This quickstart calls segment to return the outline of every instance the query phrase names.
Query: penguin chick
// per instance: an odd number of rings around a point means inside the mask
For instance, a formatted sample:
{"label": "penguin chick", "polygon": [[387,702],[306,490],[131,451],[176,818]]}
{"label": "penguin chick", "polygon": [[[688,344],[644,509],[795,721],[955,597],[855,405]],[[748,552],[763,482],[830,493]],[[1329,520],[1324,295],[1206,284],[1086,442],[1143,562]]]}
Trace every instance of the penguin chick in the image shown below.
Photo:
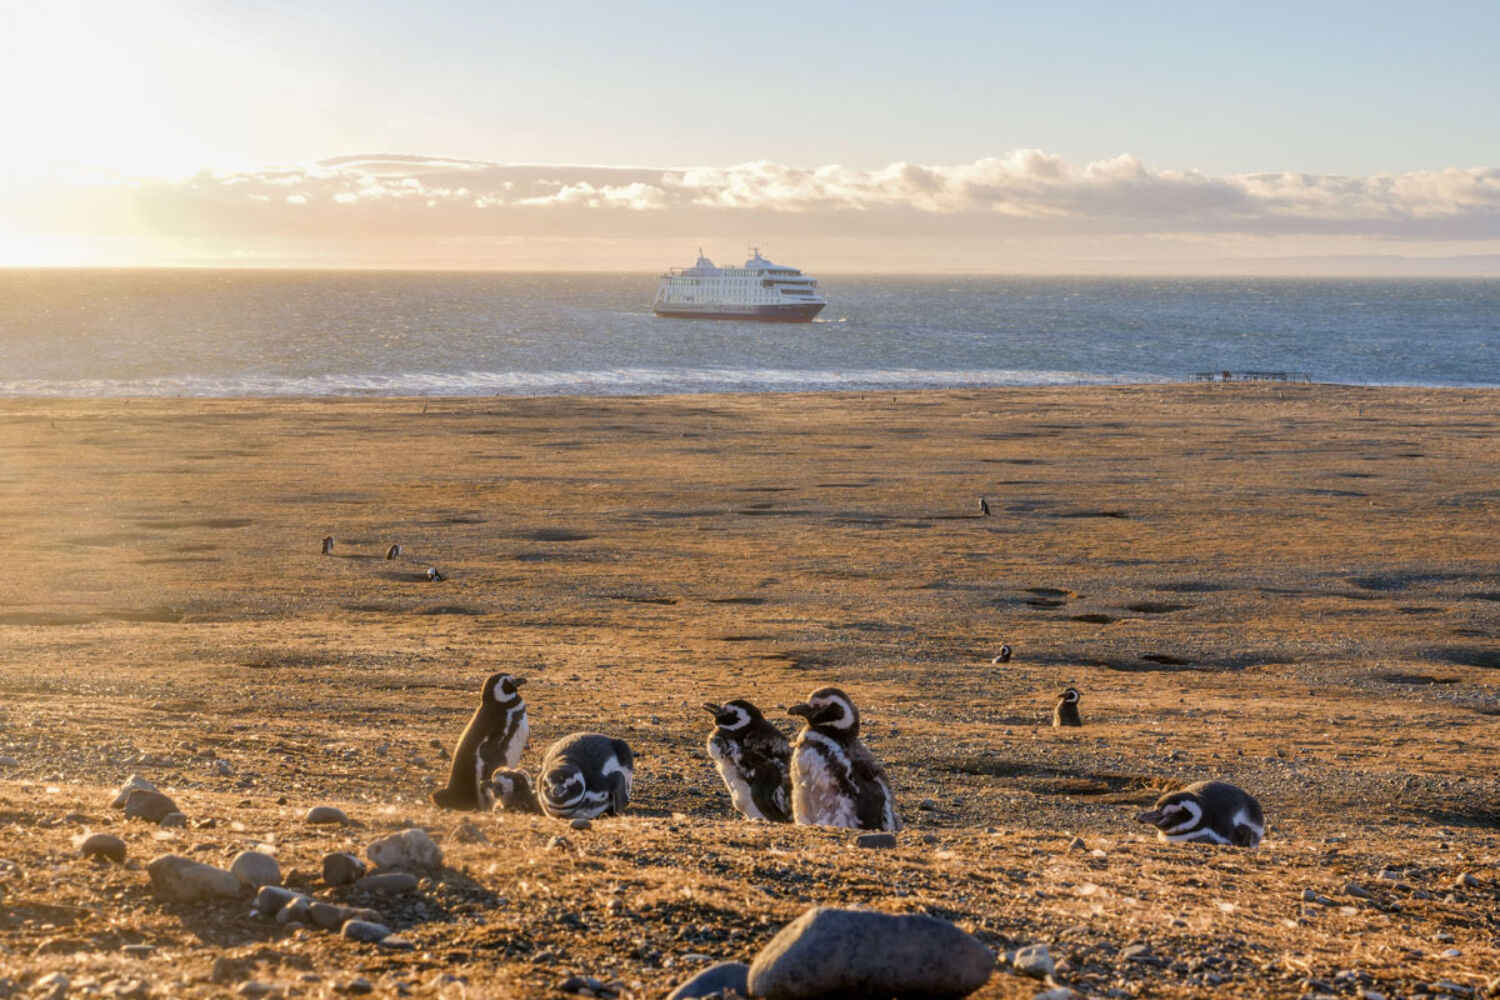
{"label": "penguin chick", "polygon": [[633,754],[625,741],[594,733],[575,733],[561,739],[550,747],[543,759],[539,787],[542,810],[549,817],[570,819],[591,818],[604,814],[622,814],[629,802],[633,775]]}
{"label": "penguin chick", "polygon": [[389,547],[385,556],[386,560],[393,560],[402,555],[402,547],[398,542],[397,544],[393,544]]}
{"label": "penguin chick", "polygon": [[1052,723],[1053,727],[1077,727],[1082,726],[1078,705],[1081,696],[1077,689],[1068,686],[1059,696],[1054,710]]}
{"label": "penguin chick", "polygon": [[997,655],[992,658],[991,664],[1002,664],[1010,662],[1012,655],[1012,648],[1008,645],[1002,644]]}
{"label": "penguin chick", "polygon": [[716,727],[707,740],[708,752],[731,795],[733,807],[748,819],[791,823],[790,782],[790,743],[782,732],[767,720],[756,706],[742,698],[721,705],[705,702],[702,707],[713,714]]}
{"label": "penguin chick", "polygon": [[542,809],[529,774],[523,770],[507,768],[496,768],[489,780],[490,796],[493,801],[493,810],[499,811],[540,814]]}
{"label": "penguin chick", "polygon": [[805,719],[793,745],[791,775],[793,815],[796,823],[872,830],[899,831],[902,825],[895,810],[893,794],[883,767],[859,739],[859,713],[846,694],[837,688],[827,687],[814,691],[806,703],[789,707],[788,713]]}
{"label": "penguin chick", "polygon": [[323,538],[321,544],[321,554],[326,555],[331,555],[333,551],[335,543],[334,537],[330,535]]}
{"label": "penguin chick", "polygon": [[447,578],[436,567],[429,567],[425,574],[428,581],[433,582],[441,582]]}
{"label": "penguin chick", "polygon": [[525,703],[518,690],[525,680],[503,672],[489,676],[481,691],[481,701],[464,730],[453,753],[448,786],[433,793],[431,799],[438,807],[461,810],[488,810],[492,803],[486,781],[497,767],[515,767],[530,735]]}
{"label": "penguin chick", "polygon": [[1264,820],[1261,807],[1257,800],[1239,787],[1222,781],[1203,781],[1160,797],[1152,809],[1138,814],[1136,820],[1157,827],[1159,840],[1171,843],[1195,842],[1246,847],[1256,847],[1264,835]]}

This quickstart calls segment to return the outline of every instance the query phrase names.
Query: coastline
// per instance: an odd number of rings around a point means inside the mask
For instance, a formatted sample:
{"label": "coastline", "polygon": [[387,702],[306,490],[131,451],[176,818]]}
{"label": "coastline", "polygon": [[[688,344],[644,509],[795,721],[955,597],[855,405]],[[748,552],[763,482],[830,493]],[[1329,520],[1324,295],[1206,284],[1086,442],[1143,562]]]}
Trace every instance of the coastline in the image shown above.
{"label": "coastline", "polygon": [[[1500,601],[1500,389],[1170,383],[907,391],[570,397],[0,399],[0,521],[12,527],[0,592],[0,683],[7,731],[0,799],[25,878],[11,880],[0,941],[24,970],[104,976],[130,933],[161,949],[132,968],[185,996],[232,990],[211,978],[214,958],[275,951],[278,982],[294,982],[299,957],[334,983],[355,975],[436,997],[435,970],[463,973],[473,987],[540,995],[569,973],[618,975],[632,996],[659,996],[703,955],[742,959],[810,903],[829,901],[947,914],[999,951],[1047,939],[1086,993],[1132,985],[1165,997],[1201,996],[1209,971],[1238,994],[1286,995],[1357,965],[1386,996],[1441,978],[1483,989],[1500,959],[1496,936]],[[151,902],[141,869],[98,869],[68,856],[70,810],[128,839],[133,863],[166,849],[224,861],[248,839],[273,836],[284,868],[313,873],[324,849],[355,849],[406,819],[444,834],[464,818],[425,803],[445,769],[430,741],[452,746],[483,675],[502,667],[527,677],[533,736],[522,766],[533,768],[550,739],[581,728],[623,735],[641,754],[633,813],[547,846],[562,826],[524,817],[472,816],[491,844],[443,843],[459,876],[423,889],[432,915],[397,914],[413,955],[362,950],[328,935],[284,935],[236,913],[216,926]],[[855,697],[909,828],[896,852],[857,852],[842,833],[739,823],[701,748],[708,727],[698,702],[744,695],[770,709],[830,683]],[[1271,833],[1256,853],[1159,846],[1129,818],[1171,782],[1232,779],[1260,796]],[[110,820],[109,791],[132,771],[145,774],[214,826],[170,834]],[[340,805],[368,826],[359,833],[308,832],[297,817],[321,801]],[[26,901],[100,913],[68,922],[76,950],[37,950],[58,933]],[[1084,729],[1060,734],[1045,725],[1058,690],[1081,689]],[[1035,983],[999,972],[980,997],[1031,997]],[[1121,957],[1134,942],[1149,942],[1161,965]],[[1002,641],[1017,649],[1010,665],[988,663]]]}

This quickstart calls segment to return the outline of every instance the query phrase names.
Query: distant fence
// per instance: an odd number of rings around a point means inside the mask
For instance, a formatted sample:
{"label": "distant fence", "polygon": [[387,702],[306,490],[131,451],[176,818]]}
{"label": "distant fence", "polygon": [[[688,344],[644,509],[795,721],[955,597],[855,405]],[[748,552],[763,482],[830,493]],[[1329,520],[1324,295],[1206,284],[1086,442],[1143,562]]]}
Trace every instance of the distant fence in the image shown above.
{"label": "distant fence", "polygon": [[1250,371],[1234,372],[1226,370],[1218,372],[1203,372],[1195,373],[1194,380],[1207,382],[1220,381],[1227,382],[1238,381],[1312,382],[1310,372]]}

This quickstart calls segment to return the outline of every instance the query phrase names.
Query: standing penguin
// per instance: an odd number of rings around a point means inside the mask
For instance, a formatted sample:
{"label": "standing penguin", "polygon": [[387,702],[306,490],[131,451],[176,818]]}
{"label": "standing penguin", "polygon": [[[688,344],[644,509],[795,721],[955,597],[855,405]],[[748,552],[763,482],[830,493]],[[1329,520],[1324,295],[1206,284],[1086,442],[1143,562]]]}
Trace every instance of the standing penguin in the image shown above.
{"label": "standing penguin", "polygon": [[1007,644],[1002,644],[997,654],[991,660],[991,664],[1002,664],[1009,663],[1013,654],[1012,648]]}
{"label": "standing penguin", "polygon": [[485,682],[481,692],[481,703],[469,720],[454,751],[447,787],[433,793],[431,799],[438,807],[460,810],[488,810],[493,802],[486,781],[497,767],[512,768],[518,762],[530,734],[525,704],[518,691],[526,680],[503,672],[491,676]]}
{"label": "standing penguin", "polygon": [[714,715],[716,727],[707,740],[707,749],[731,795],[734,808],[749,819],[776,822],[792,822],[789,775],[791,748],[786,736],[765,718],[756,706],[741,698],[721,705],[706,703],[702,706]]}
{"label": "standing penguin", "polygon": [[1053,727],[1078,727],[1082,726],[1078,705],[1081,696],[1077,689],[1068,686],[1060,695],[1054,710],[1052,723]]}
{"label": "standing penguin", "polygon": [[321,544],[321,554],[326,555],[331,555],[333,551],[335,543],[334,537],[330,535],[323,538]]}
{"label": "standing penguin", "polygon": [[793,814],[796,823],[873,830],[896,831],[901,828],[889,782],[882,766],[858,738],[860,716],[847,695],[837,688],[826,687],[813,692],[807,703],[788,707],[788,713],[806,720],[793,745],[791,775]]}
{"label": "standing penguin", "polygon": [[387,560],[393,560],[401,556],[402,552],[402,546],[398,543],[391,545],[388,549],[385,558]]}
{"label": "standing penguin", "polygon": [[1136,815],[1137,821],[1157,826],[1160,840],[1172,843],[1192,842],[1249,847],[1256,847],[1264,835],[1264,820],[1261,807],[1257,800],[1239,787],[1222,781],[1203,781],[1160,797],[1152,809]]}
{"label": "standing penguin", "polygon": [[543,759],[539,784],[542,812],[554,818],[585,819],[604,814],[622,814],[629,802],[633,775],[633,755],[629,746],[622,740],[592,733],[575,733],[560,739],[550,747]]}
{"label": "standing penguin", "polygon": [[539,814],[542,810],[529,774],[523,770],[502,767],[496,769],[490,777],[489,790],[494,809],[503,811]]}

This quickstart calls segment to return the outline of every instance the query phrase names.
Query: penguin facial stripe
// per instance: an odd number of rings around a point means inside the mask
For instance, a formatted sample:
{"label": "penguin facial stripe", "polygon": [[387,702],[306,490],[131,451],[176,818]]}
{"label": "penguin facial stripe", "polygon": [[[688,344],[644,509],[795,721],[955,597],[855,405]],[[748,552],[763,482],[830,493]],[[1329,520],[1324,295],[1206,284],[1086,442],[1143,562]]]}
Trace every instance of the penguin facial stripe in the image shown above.
{"label": "penguin facial stripe", "polygon": [[724,705],[715,716],[715,721],[718,727],[726,731],[732,732],[747,727],[751,721],[749,715],[744,709],[734,705]]}
{"label": "penguin facial stripe", "polygon": [[1227,845],[1231,842],[1222,835],[1210,828],[1202,829],[1179,833],[1170,833],[1164,830],[1159,831],[1159,837],[1164,841],[1172,843],[1197,842],[1204,842],[1222,845]]}
{"label": "penguin facial stripe", "polygon": [[853,723],[853,707],[844,699],[834,696],[810,698],[809,704],[817,711],[809,720],[817,725],[835,729],[848,729]]}
{"label": "penguin facial stripe", "polygon": [[1242,808],[1236,812],[1231,821],[1231,827],[1244,826],[1253,832],[1257,838],[1263,837],[1264,831],[1262,824],[1257,823],[1251,819],[1247,809]]}
{"label": "penguin facial stripe", "polygon": [[[1160,829],[1169,834],[1180,834],[1199,828],[1202,818],[1202,809],[1197,803],[1190,800],[1184,801],[1166,806],[1162,811],[1163,815]],[[1177,819],[1178,813],[1186,813],[1186,819]]]}

